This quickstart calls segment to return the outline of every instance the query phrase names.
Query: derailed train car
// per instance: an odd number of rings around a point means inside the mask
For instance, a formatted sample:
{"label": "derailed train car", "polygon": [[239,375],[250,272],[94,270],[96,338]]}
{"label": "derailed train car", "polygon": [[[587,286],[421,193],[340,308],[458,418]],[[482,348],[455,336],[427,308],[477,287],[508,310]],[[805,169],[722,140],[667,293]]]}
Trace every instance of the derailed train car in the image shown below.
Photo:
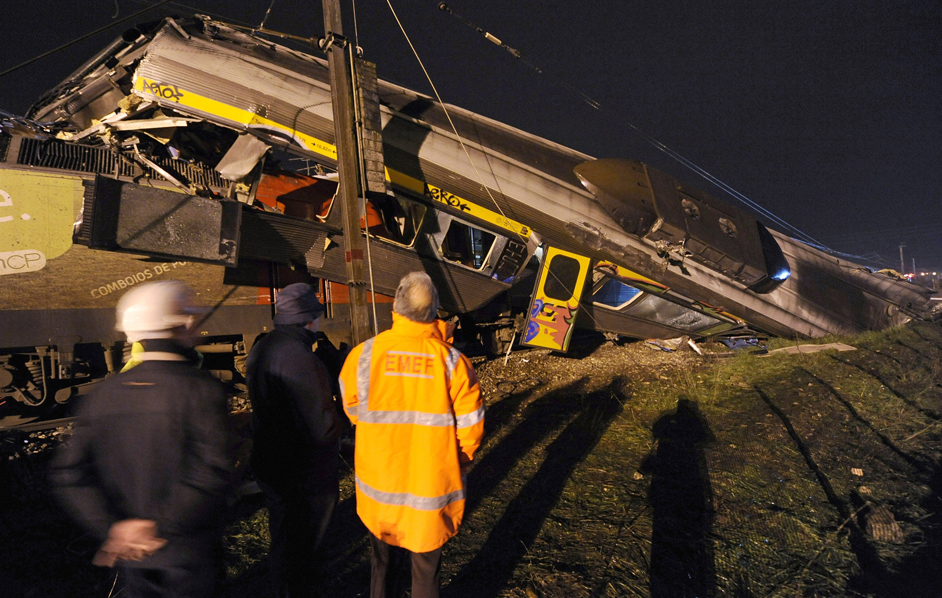
{"label": "derailed train car", "polygon": [[[237,361],[257,334],[270,327],[271,295],[282,284],[310,275],[327,281],[322,289],[338,324],[346,321],[341,294],[346,276],[339,206],[335,206],[337,159],[326,61],[203,18],[164,21],[149,31],[129,31],[38,101],[26,119],[7,119],[0,145],[0,223],[11,234],[0,237],[0,299],[0,399],[17,406],[64,402],[120,362],[121,345],[112,330],[114,302],[126,287],[167,275],[189,282],[215,311],[202,327],[207,351],[225,351]],[[913,286],[873,274],[767,229],[749,215],[633,160],[599,160],[372,77],[367,64],[359,63],[361,89],[374,101],[376,124],[371,140],[379,151],[379,188],[368,195],[361,221],[368,248],[380,324],[388,320],[389,300],[402,273],[419,269],[429,272],[440,288],[443,310],[480,329],[492,348],[501,349],[519,333],[527,344],[563,348],[574,325],[642,338],[729,333],[746,327],[771,334],[815,336],[885,327],[925,312],[928,296]]]}

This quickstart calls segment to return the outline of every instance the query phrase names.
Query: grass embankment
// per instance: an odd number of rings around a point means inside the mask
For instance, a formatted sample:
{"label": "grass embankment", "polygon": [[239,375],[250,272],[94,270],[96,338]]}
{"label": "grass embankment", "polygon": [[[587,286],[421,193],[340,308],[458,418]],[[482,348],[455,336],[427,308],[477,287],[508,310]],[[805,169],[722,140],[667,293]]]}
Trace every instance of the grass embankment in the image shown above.
{"label": "grass embankment", "polygon": [[[653,352],[640,343],[584,348],[580,359],[537,352],[513,354],[507,366],[497,359],[477,366],[488,402],[488,437],[470,474],[466,521],[459,535],[446,545],[443,569],[443,596],[566,596],[937,596],[940,560],[942,412],[942,329],[932,324],[917,324],[843,341],[859,348],[854,352],[759,356],[743,353],[725,359]],[[326,596],[356,596],[368,593],[369,559],[365,533],[355,518],[352,480],[348,471],[320,570]],[[264,585],[265,511],[248,502],[228,537],[229,574],[233,596],[256,595]]]}

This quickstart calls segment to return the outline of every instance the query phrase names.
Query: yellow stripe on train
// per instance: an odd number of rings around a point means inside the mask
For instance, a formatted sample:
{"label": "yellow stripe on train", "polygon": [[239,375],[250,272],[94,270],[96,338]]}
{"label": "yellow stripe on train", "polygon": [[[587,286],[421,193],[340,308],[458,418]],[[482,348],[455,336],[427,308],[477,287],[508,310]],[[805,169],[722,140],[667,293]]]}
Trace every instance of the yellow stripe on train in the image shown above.
{"label": "yellow stripe on train", "polygon": [[[141,96],[163,102],[171,102],[199,112],[220,118],[249,127],[271,128],[283,132],[297,140],[310,150],[333,160],[337,160],[336,146],[288,127],[248,110],[237,108],[216,100],[199,95],[182,89],[178,86],[162,84],[143,77],[135,77],[134,88]],[[433,185],[394,170],[386,168],[386,179],[392,183],[422,195],[431,200],[467,212],[469,215],[524,237],[528,238],[531,232],[529,227],[489,209],[469,201]]]}

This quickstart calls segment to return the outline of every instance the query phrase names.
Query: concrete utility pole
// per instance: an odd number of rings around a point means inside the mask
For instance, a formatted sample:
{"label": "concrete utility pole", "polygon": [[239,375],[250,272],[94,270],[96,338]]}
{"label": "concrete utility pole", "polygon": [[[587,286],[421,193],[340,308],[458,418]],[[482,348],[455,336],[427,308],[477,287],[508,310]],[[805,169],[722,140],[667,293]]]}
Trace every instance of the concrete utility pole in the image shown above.
{"label": "concrete utility pole", "polygon": [[901,242],[899,246],[900,254],[900,263],[901,265],[900,270],[900,274],[905,274],[905,266],[903,254],[903,248],[906,246],[902,243]]}
{"label": "concrete utility pole", "polygon": [[354,99],[347,41],[343,37],[342,21],[339,0],[322,0],[327,42],[333,41],[328,49],[329,71],[340,182],[340,196],[342,204],[345,253],[351,316],[353,345],[359,344],[371,336],[368,311],[363,253],[363,238],[360,231],[360,199],[362,195],[359,172],[357,128],[354,117]]}

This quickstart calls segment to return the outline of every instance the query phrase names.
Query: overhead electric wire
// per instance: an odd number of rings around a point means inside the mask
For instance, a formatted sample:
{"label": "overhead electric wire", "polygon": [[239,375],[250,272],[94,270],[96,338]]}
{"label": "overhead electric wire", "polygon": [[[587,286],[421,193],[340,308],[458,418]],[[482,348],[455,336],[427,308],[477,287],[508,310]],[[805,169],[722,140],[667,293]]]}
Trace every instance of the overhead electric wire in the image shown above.
{"label": "overhead electric wire", "polygon": [[[832,251],[814,238],[788,223],[727,184],[706,170],[648,134],[628,120],[622,120],[625,124],[633,130],[644,140],[659,150],[738,200],[780,226],[792,232],[802,241],[812,246],[825,251]],[[570,84],[566,80],[548,73],[530,61],[518,50],[511,47],[492,34],[451,9],[445,2],[440,2],[439,9],[453,16],[488,40],[502,48],[538,74],[547,76],[579,96],[581,100],[594,109],[603,112],[602,104]]]}
{"label": "overhead electric wire", "polygon": [[171,2],[171,0],[163,0],[155,4],[150,6],[121,19],[83,35],[54,49],[48,51],[0,73],[0,77],[4,76],[67,48],[119,24],[135,18],[145,13]]}
{"label": "overhead electric wire", "polygon": [[258,31],[263,30],[269,16],[276,0],[271,0],[268,8],[261,22],[258,26],[252,33],[257,33]]}
{"label": "overhead electric wire", "polygon": [[[224,22],[229,25],[240,25],[251,31],[253,26],[249,23],[230,18],[230,17],[221,13],[212,12],[201,8],[191,6],[175,0],[171,0],[170,4],[177,7],[184,9],[194,14],[203,14],[217,19]],[[139,4],[147,4],[146,0],[132,0]]]}
{"label": "overhead electric wire", "polygon": [[892,237],[903,236],[908,237],[930,235],[936,235],[942,233],[942,224],[926,224],[924,225],[915,225],[907,227],[901,227],[887,228],[875,230],[851,232],[833,236],[828,238],[832,244],[851,243],[865,240],[869,240],[875,237]]}
{"label": "overhead electric wire", "polygon": [[507,217],[485,183],[483,177],[471,158],[470,153],[462,138],[459,134],[450,114],[443,101],[423,62],[394,9],[391,3],[391,0],[387,0],[387,4],[401,31],[428,81],[437,100],[448,122],[468,160],[486,193],[501,215],[507,220]]}
{"label": "overhead electric wire", "polygon": [[[427,79],[439,104],[451,128],[475,173],[479,182],[500,214],[506,220],[510,221],[484,181],[483,177],[472,159],[468,149],[457,129],[431,77],[393,7],[390,0],[386,0],[391,12],[408,44]],[[583,310],[586,316],[598,326],[597,321],[589,310]],[[519,231],[513,229],[518,238],[526,244],[529,240],[521,235]],[[549,273],[566,288],[564,284],[550,269]],[[485,162],[487,158],[485,153]]]}

